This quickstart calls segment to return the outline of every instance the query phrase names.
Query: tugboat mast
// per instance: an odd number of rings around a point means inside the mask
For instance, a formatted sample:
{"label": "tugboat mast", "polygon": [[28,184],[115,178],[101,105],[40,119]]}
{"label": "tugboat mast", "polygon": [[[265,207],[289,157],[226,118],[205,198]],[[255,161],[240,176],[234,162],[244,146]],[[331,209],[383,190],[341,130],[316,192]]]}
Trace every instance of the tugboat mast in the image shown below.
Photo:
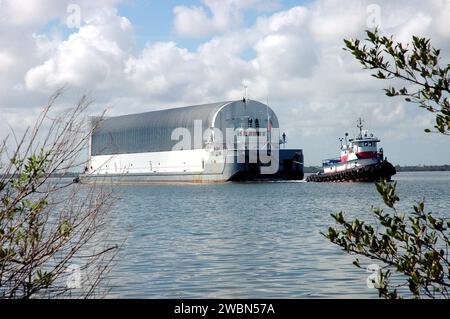
{"label": "tugboat mast", "polygon": [[359,137],[362,138],[362,130],[363,126],[362,122],[363,122],[361,117],[359,117],[357,123],[357,127],[359,128],[360,132]]}

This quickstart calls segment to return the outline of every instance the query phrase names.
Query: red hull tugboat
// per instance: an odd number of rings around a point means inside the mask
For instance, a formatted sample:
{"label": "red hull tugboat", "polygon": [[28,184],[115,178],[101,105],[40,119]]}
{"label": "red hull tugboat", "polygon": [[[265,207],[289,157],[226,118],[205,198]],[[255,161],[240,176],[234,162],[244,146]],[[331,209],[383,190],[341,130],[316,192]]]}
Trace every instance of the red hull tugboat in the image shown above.
{"label": "red hull tugboat", "polygon": [[392,175],[396,174],[395,167],[383,157],[383,148],[377,149],[377,143],[381,141],[366,130],[363,130],[362,120],[359,118],[357,126],[359,129],[359,133],[354,139],[350,138],[347,142],[348,133],[345,134],[345,139],[340,138],[341,144],[341,154],[340,158],[323,160],[323,171],[312,175],[308,176],[306,182],[348,182],[352,181],[359,182],[370,182],[382,179],[390,180]]}

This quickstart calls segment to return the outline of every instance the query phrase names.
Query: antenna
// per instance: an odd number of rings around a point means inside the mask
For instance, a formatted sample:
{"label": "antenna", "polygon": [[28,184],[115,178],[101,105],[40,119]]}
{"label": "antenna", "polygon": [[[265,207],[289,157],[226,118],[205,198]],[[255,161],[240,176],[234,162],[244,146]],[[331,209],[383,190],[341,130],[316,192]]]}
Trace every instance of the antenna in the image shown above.
{"label": "antenna", "polygon": [[244,86],[244,95],[243,100],[245,104],[247,101],[247,90],[248,86],[246,84],[242,85]]}
{"label": "antenna", "polygon": [[268,150],[271,149],[272,137],[271,135],[272,125],[269,113],[269,96],[267,96],[266,112],[267,120],[267,148]]}
{"label": "antenna", "polygon": [[362,124],[363,122],[361,117],[360,116],[357,122],[357,127],[358,127],[360,131],[360,135],[362,138],[362,132],[363,124]]}
{"label": "antenna", "polygon": [[269,125],[269,120],[270,122],[269,113],[269,97],[267,94],[267,101],[266,108],[267,124],[267,128]]}

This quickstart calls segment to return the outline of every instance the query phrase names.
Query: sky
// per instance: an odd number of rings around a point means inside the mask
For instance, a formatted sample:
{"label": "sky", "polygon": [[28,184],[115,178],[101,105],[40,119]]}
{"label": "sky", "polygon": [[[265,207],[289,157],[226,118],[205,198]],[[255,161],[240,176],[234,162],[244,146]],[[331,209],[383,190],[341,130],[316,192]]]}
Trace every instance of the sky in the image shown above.
{"label": "sky", "polygon": [[281,128],[287,134],[288,148],[303,148],[306,165],[319,165],[322,159],[338,156],[339,140],[346,132],[355,133],[357,117],[363,117],[367,128],[380,138],[386,157],[395,165],[450,164],[450,137],[424,133],[424,128],[433,128],[433,115],[398,98],[387,98],[382,90],[390,84],[371,77],[369,71],[363,70],[350,54],[342,49],[344,38],[364,38],[364,30],[379,26],[381,34],[394,35],[396,40],[407,43],[413,34],[431,38],[434,46],[442,49],[442,64],[450,62],[450,0],[399,0],[395,1],[321,0],[296,1],[292,0],[191,0],[187,1],[163,0],[0,0],[0,137],[6,136],[11,129],[19,131],[33,122],[52,92],[65,84],[69,88],[63,103],[75,102],[78,95],[88,92],[95,101],[90,110],[93,115],[107,109],[107,115],[119,115],[196,104],[242,99],[244,85],[248,86],[248,97],[269,104],[278,115]]}

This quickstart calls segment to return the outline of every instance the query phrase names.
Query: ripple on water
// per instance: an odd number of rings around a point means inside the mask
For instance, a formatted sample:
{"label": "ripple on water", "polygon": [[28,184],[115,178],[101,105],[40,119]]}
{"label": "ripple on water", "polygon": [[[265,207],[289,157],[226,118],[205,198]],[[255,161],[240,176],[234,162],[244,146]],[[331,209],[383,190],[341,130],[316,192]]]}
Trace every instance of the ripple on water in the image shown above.
{"label": "ripple on water", "polygon": [[[347,183],[343,184],[285,183],[249,183],[210,185],[138,185],[115,186],[120,198],[113,214],[111,228],[118,238],[129,237],[108,280],[112,297],[167,298],[343,298],[347,297],[374,298],[378,295],[366,286],[367,271],[352,266],[353,259],[328,242],[320,233],[333,223],[329,213],[343,210],[352,216],[370,220],[370,205],[383,205],[373,184]],[[431,209],[440,210],[448,209],[450,173],[401,173],[396,175],[402,208],[407,209],[416,200],[425,196]]]}

